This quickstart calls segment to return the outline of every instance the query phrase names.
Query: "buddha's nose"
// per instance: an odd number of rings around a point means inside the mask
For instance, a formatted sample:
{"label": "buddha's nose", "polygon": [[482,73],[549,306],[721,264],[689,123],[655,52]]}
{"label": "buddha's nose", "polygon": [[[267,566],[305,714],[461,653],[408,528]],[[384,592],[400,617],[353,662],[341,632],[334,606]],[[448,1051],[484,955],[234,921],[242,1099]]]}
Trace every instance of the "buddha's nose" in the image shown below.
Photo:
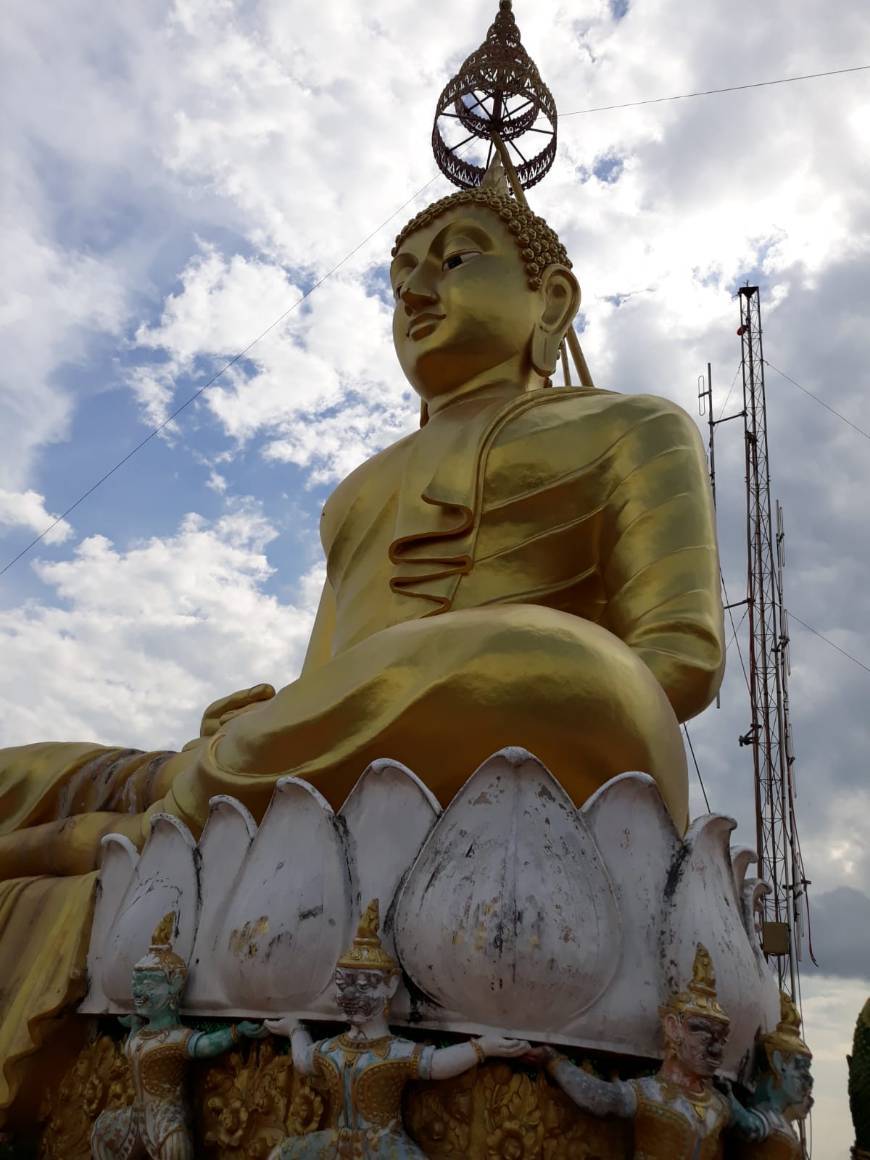
{"label": "buddha's nose", "polygon": [[411,316],[417,313],[426,306],[438,301],[437,292],[418,268],[407,280],[402,288],[400,296],[402,300],[407,314]]}

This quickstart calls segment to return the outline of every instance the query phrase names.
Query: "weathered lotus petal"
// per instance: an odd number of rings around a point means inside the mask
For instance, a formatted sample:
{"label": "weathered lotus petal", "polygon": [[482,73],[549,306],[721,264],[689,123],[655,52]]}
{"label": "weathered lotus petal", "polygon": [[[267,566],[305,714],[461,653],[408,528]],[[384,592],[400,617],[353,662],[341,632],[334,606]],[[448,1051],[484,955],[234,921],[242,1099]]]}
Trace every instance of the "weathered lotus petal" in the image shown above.
{"label": "weathered lotus petal", "polygon": [[762,1008],[761,1027],[764,1032],[775,1030],[780,1017],[779,983],[776,973],[764,955],[762,947],[762,926],[764,919],[764,908],[765,900],[771,889],[768,883],[756,878],[750,878],[743,883],[742,898],[742,909],[744,924],[747,930],[754,957],[762,995]]}
{"label": "weathered lotus petal", "polygon": [[199,901],[197,855],[193,838],[186,826],[171,814],[157,814],[153,819],[151,829],[112,927],[103,974],[104,991],[108,998],[123,1010],[131,1010],[131,974],[134,964],[145,954],[156,926],[168,912],[175,911],[177,930],[172,949],[189,962],[197,923]]}
{"label": "weathered lotus petal", "polygon": [[743,920],[743,902],[737,895],[728,839],[736,824],[731,818],[710,815],[693,823],[685,838],[683,855],[673,866],[665,896],[665,909],[661,950],[661,961],[667,992],[684,988],[692,973],[692,964],[697,944],[704,943],[711,955],[716,975],[719,1001],[731,1019],[731,1028],[725,1051],[723,1070],[727,1075],[736,1076],[745,1054],[752,1051],[764,1004],[761,981],[757,972],[754,953]]}
{"label": "weathered lotus petal", "polygon": [[310,784],[289,776],[278,781],[273,798],[237,878],[215,946],[217,965],[229,1006],[237,1013],[275,1014],[306,1009],[330,983],[336,961],[351,939],[352,893],[350,871],[340,825],[328,803]]}
{"label": "weathered lotus petal", "polygon": [[199,922],[190,965],[190,974],[185,999],[185,1009],[217,1011],[226,1007],[226,999],[216,966],[215,943],[224,921],[227,903],[240,870],[257,830],[253,816],[242,803],[227,795],[217,795],[210,800],[208,818],[199,843],[201,904]]}
{"label": "weathered lotus petal", "polygon": [[611,779],[584,804],[582,811],[610,875],[622,921],[623,944],[615,974],[606,991],[582,1017],[565,1030],[572,1040],[603,1049],[655,1056],[659,1041],[659,1008],[662,1001],[663,980],[658,958],[663,898],[671,870],[682,844],[653,777],[643,773],[625,773]]}
{"label": "weathered lotus petal", "polygon": [[[353,789],[339,812],[347,827],[347,841],[354,873],[355,899],[355,922],[370,899],[379,899],[382,919],[381,939],[389,953],[396,954],[393,934],[394,902],[400,885],[412,866],[435,822],[442,812],[437,799],[414,773],[398,761],[378,759],[367,768]],[[411,1014],[411,1002],[405,986],[401,984],[392,1004],[393,1019],[402,1019]],[[339,1017],[334,1004],[321,1009]]]}
{"label": "weathered lotus petal", "polygon": [[87,970],[89,985],[88,993],[80,1006],[81,1012],[89,1014],[109,1013],[115,1009],[103,990],[103,971],[108,941],[123,898],[132,877],[140,854],[129,838],[119,834],[107,834],[102,838],[100,873],[89,947]]}
{"label": "weathered lotus petal", "polygon": [[431,833],[399,896],[395,927],[396,944],[405,970],[424,993],[469,1021],[516,1031],[559,1029],[595,1001],[610,981],[621,951],[620,921],[610,881],[589,831],[565,792],[539,761],[523,749],[510,748],[487,760],[460,791]]}
{"label": "weathered lotus petal", "polygon": [[755,850],[746,846],[739,846],[731,848],[731,859],[734,873],[735,887],[738,898],[742,897],[744,884],[749,867],[757,861],[757,854]]}
{"label": "weathered lotus petal", "polygon": [[413,864],[434,824],[442,812],[438,801],[417,776],[401,763],[382,759],[374,762],[365,770],[339,812],[346,824],[348,845],[355,871],[356,907],[357,915],[374,897],[380,900],[382,923],[382,939],[392,949],[391,918],[390,909],[401,881]]}

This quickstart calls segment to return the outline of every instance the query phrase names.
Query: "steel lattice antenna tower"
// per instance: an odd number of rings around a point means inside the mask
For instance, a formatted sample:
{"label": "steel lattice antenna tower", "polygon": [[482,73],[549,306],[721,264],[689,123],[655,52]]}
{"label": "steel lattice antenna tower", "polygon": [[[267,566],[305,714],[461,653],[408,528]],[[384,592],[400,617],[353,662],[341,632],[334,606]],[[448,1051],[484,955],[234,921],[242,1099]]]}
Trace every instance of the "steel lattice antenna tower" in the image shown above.
{"label": "steel lattice antenna tower", "polygon": [[789,644],[783,596],[784,539],[782,510],[778,502],[772,512],[760,300],[759,287],[746,285],[739,290],[746,473],[747,523],[747,603],[749,623],[751,725],[741,742],[753,749],[759,876],[772,887],[765,901],[764,952],[776,957],[780,987],[799,1003],[799,969],[802,902],[806,884],[801,861],[794,806],[794,760],[788,703]]}

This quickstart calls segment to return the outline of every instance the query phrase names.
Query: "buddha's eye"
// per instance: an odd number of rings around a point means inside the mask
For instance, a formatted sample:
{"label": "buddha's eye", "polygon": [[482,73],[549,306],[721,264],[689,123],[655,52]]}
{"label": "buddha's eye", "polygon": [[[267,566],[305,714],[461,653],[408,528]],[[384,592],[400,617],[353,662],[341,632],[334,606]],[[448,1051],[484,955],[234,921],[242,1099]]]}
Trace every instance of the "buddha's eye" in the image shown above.
{"label": "buddha's eye", "polygon": [[464,251],[455,253],[450,255],[443,261],[442,266],[444,272],[455,269],[480,256],[480,251]]}

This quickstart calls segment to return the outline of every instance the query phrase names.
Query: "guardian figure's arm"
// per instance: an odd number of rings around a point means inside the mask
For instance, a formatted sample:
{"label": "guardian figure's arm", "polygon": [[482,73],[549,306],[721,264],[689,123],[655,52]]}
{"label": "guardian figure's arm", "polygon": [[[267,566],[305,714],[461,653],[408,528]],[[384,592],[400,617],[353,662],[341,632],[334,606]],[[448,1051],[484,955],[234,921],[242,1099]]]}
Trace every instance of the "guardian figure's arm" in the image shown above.
{"label": "guardian figure's arm", "polygon": [[594,1115],[600,1117],[613,1116],[626,1119],[634,1116],[637,1107],[635,1092],[629,1083],[603,1081],[589,1074],[550,1048],[538,1048],[529,1053],[529,1057],[544,1063],[547,1071],[576,1105]]}
{"label": "guardian figure's arm", "polygon": [[745,1108],[736,1097],[728,1084],[725,1091],[731,1110],[731,1123],[743,1137],[754,1142],[764,1141],[771,1132],[767,1121],[763,1115],[753,1110]]}
{"label": "guardian figure's arm", "polygon": [[275,1019],[267,1019],[264,1024],[270,1033],[283,1035],[290,1038],[293,1065],[297,1072],[304,1075],[311,1075],[314,1071],[314,1049],[315,1045],[309,1032],[302,1024],[292,1017],[286,1017]]}

